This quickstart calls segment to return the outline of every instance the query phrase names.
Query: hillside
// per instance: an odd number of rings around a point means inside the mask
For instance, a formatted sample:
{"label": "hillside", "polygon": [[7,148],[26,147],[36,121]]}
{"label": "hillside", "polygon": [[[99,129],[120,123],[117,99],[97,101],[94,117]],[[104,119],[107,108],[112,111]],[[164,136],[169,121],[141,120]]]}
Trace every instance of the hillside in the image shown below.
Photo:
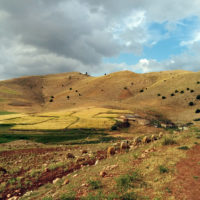
{"label": "hillside", "polygon": [[[128,71],[117,72],[98,77],[94,77],[76,72],[38,76],[23,77],[0,82],[0,110],[27,113],[37,113],[53,111],[59,111],[65,109],[69,109],[92,106],[105,108],[122,109],[127,109],[140,114],[158,116],[158,115],[176,122],[183,123],[189,122],[194,119],[199,117],[195,112],[199,105],[199,101],[195,99],[200,92],[200,84],[197,83],[200,81],[200,72],[193,72],[178,70],[174,71],[167,71],[142,74],[138,74]],[[194,102],[195,106],[189,106],[188,102]]]}

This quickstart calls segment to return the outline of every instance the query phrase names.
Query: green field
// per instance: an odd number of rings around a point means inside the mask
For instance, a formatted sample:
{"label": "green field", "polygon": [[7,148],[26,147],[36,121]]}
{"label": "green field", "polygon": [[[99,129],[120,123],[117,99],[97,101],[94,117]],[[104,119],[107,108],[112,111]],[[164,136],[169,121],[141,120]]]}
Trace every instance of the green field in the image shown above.
{"label": "green field", "polygon": [[73,130],[57,131],[51,130],[53,131],[44,131],[40,132],[30,131],[20,131],[16,132],[10,131],[10,128],[14,125],[8,124],[6,125],[0,125],[0,143],[4,143],[19,140],[29,140],[45,144],[58,144],[56,143],[65,144],[89,144],[103,142],[114,140],[116,139],[112,137],[102,131],[92,130]]}

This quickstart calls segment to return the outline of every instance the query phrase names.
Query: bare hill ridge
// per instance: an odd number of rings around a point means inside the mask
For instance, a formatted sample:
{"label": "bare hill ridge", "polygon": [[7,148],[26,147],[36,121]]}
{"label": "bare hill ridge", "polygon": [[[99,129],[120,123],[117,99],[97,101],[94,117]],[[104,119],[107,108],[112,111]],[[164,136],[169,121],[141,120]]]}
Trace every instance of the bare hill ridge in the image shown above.
{"label": "bare hill ridge", "polygon": [[[128,109],[137,112],[156,115],[161,115],[174,121],[187,122],[199,117],[195,112],[196,109],[200,108],[200,101],[195,98],[200,92],[200,72],[194,72],[179,70],[171,71],[156,72],[141,74],[134,73],[130,71],[121,71],[98,77],[94,77],[76,72],[53,74],[42,76],[34,76],[24,77],[3,81],[0,82],[0,110],[14,111],[19,112],[27,112],[32,113],[37,112],[56,111],[76,107],[93,106],[114,108],[121,109]],[[189,102],[193,102],[195,106],[188,106]]]}

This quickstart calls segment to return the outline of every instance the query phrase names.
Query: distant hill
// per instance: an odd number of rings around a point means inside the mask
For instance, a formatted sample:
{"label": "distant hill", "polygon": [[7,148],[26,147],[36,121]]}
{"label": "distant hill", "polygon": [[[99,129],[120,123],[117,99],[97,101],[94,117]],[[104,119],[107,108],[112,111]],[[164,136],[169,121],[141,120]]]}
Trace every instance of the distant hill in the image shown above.
{"label": "distant hill", "polygon": [[[80,72],[74,72],[41,76],[35,76],[23,77],[4,81],[0,81],[0,110],[18,112],[23,112],[30,113],[52,111],[57,111],[70,108],[88,106],[94,106],[121,109],[128,109],[137,113],[141,113],[145,115],[159,116],[177,122],[184,123],[189,122],[196,118],[200,118],[200,114],[195,113],[196,109],[200,108],[200,100],[196,99],[196,96],[200,94],[200,72],[194,72],[177,70],[175,71],[168,71],[139,74],[128,71],[122,71],[98,77],[94,77],[79,73]],[[194,106],[189,105],[190,102],[194,102]]]}

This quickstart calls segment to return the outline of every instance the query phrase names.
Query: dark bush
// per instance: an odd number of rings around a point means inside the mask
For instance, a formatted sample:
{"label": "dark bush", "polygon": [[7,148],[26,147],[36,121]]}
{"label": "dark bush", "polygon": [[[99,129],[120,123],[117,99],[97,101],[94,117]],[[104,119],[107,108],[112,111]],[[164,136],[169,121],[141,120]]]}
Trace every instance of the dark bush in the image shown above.
{"label": "dark bush", "polygon": [[172,92],[171,96],[175,96],[174,92],[173,94]]}
{"label": "dark bush", "polygon": [[191,93],[195,92],[193,91],[195,90],[190,90]]}
{"label": "dark bush", "polygon": [[190,90],[188,87],[187,90]]}
{"label": "dark bush", "polygon": [[175,93],[178,93],[180,91],[176,90],[175,89]]}
{"label": "dark bush", "polygon": [[75,90],[76,94],[78,91],[79,90]]}
{"label": "dark bush", "polygon": [[72,90],[72,88],[69,88],[69,90]]}
{"label": "dark bush", "polygon": [[177,144],[177,142],[172,138],[164,138],[164,142],[163,140],[162,145],[170,145]]}
{"label": "dark bush", "polygon": [[190,148],[187,146],[180,146],[182,147],[178,147],[178,149],[183,150],[188,150]]}
{"label": "dark bush", "polygon": [[200,109],[196,109],[195,113],[200,113]]}
{"label": "dark bush", "polygon": [[51,96],[51,98],[54,98],[54,96]]}
{"label": "dark bush", "polygon": [[161,96],[162,95],[158,93],[157,96]]}
{"label": "dark bush", "polygon": [[168,173],[169,171],[170,170],[166,167],[162,165],[160,165],[159,168],[160,173],[163,174],[164,173]]}
{"label": "dark bush", "polygon": [[194,106],[194,103],[193,102],[189,102],[188,106],[189,105],[190,106]]}
{"label": "dark bush", "polygon": [[200,100],[200,95],[197,95],[196,98],[198,100]]}
{"label": "dark bush", "polygon": [[125,90],[127,90],[127,87],[124,87]]}
{"label": "dark bush", "polygon": [[179,93],[183,94],[185,92],[183,90]]}
{"label": "dark bush", "polygon": [[143,89],[139,91],[141,92],[141,93],[145,91]]}
{"label": "dark bush", "polygon": [[133,81],[131,84],[132,85],[134,85]]}
{"label": "dark bush", "polygon": [[65,97],[69,100],[70,98],[70,96]]}
{"label": "dark bush", "polygon": [[164,96],[162,96],[162,99],[166,99],[166,97]]}
{"label": "dark bush", "polygon": [[92,180],[88,181],[88,183],[90,187],[90,189],[94,189],[92,190],[97,189],[98,189],[102,187],[102,184],[100,180]]}
{"label": "dark bush", "polygon": [[53,99],[50,99],[49,102],[53,102]]}
{"label": "dark bush", "polygon": [[79,95],[80,96],[81,96],[80,92]]}
{"label": "dark bush", "polygon": [[197,81],[197,84],[200,84],[200,81]]}

